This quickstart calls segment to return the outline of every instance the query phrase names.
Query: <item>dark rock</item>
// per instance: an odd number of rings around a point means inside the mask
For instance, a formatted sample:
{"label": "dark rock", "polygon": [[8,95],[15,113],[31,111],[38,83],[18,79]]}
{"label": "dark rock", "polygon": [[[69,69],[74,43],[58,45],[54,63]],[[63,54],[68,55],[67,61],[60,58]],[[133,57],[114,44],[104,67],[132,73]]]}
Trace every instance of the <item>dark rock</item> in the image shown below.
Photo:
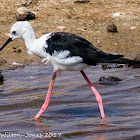
{"label": "dark rock", "polygon": [[23,14],[18,14],[20,13],[16,14],[16,17],[17,21],[23,21],[28,20],[32,20],[36,18],[34,13],[33,13],[29,11],[25,11],[25,13]]}
{"label": "dark rock", "polygon": [[104,76],[99,79],[99,80],[101,84],[112,85],[112,84],[116,84],[120,81],[121,81],[123,80],[117,77],[112,76],[106,77]]}
{"label": "dark rock", "polygon": [[91,1],[89,0],[77,0],[73,2],[76,3],[81,4],[85,3],[89,3]]}
{"label": "dark rock", "polygon": [[109,23],[111,24],[108,24],[106,28],[108,32],[118,32],[117,27],[114,23]]}
{"label": "dark rock", "polygon": [[120,78],[112,76],[107,77],[107,78],[104,76],[100,78],[99,81],[109,80],[114,81],[122,81]]}
{"label": "dark rock", "polygon": [[4,78],[2,74],[0,72],[0,82],[3,82],[4,80]]}

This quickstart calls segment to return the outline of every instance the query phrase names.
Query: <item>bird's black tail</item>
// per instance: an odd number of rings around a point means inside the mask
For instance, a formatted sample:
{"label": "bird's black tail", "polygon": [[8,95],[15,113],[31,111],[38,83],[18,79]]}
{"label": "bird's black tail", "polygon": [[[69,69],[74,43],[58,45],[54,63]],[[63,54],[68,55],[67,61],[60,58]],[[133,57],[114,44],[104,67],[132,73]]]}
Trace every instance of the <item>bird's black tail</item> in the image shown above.
{"label": "bird's black tail", "polygon": [[129,66],[136,67],[140,68],[140,61],[136,60],[132,60],[125,58],[123,58],[123,55],[119,55],[107,54],[105,59],[104,59],[103,63],[112,63],[121,64],[125,64]]}
{"label": "bird's black tail", "polygon": [[135,67],[139,67],[140,69],[140,61],[136,60],[132,60],[124,58],[120,58],[120,60],[119,64],[127,64],[129,66]]}

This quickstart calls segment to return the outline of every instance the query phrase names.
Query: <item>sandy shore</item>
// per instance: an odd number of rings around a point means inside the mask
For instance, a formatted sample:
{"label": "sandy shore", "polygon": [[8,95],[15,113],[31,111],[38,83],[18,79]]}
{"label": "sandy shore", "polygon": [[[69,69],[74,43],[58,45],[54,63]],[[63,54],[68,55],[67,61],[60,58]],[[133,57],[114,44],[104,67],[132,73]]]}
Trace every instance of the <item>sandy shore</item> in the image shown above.
{"label": "sandy shore", "polygon": [[[31,23],[35,31],[37,39],[45,32],[61,31],[73,33],[85,38],[90,41],[93,45],[102,50],[108,53],[112,53],[123,54],[126,58],[130,58],[132,59],[136,57],[140,52],[140,3],[136,0],[124,0],[126,1],[114,0],[110,1],[110,0],[103,1],[93,0],[87,3],[77,3],[73,0],[70,1],[66,0],[56,0],[52,1],[38,0],[38,2],[34,3],[26,7],[29,11],[33,12],[36,16],[36,20],[30,20]],[[19,39],[10,43],[4,50],[0,52],[0,70],[6,69],[12,66],[12,62],[21,63],[25,65],[30,64],[36,64],[40,63],[41,58],[39,58],[33,55],[28,55],[27,50],[23,41]],[[21,1],[17,0],[10,0],[6,1],[2,0],[0,2],[0,46],[2,46],[8,38],[8,34],[11,27],[16,22],[16,17],[17,9],[23,6]],[[118,32],[108,32],[107,27],[113,23],[117,26]]]}

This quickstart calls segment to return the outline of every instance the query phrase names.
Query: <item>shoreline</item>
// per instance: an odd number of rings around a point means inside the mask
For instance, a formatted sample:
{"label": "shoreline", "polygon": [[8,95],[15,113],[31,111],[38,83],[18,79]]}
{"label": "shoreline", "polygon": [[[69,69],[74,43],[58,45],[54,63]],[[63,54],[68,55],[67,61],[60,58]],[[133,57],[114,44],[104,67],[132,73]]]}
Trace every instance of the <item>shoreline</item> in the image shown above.
{"label": "shoreline", "polygon": [[[126,2],[122,2],[114,0],[110,2],[109,0],[105,2],[91,1],[87,3],[77,3],[73,0],[69,1],[62,1],[54,3],[39,0],[39,1],[30,5],[26,7],[29,11],[33,12],[37,17],[33,20],[29,21],[33,27],[35,31],[36,37],[39,38],[43,33],[48,32],[69,32],[80,36],[86,39],[90,42],[96,47],[107,53],[114,53],[122,55],[126,58],[134,60],[133,59],[140,55],[140,42],[139,38],[140,34],[140,21],[139,10],[140,4],[135,0],[129,0]],[[13,62],[18,63],[22,63],[26,65],[34,63],[39,63],[43,59],[36,56],[28,54],[23,40],[19,39],[13,41],[4,48],[0,53],[0,70],[7,69]],[[7,1],[3,0],[0,3],[0,9],[1,7],[0,14],[1,17],[0,22],[0,47],[5,43],[8,38],[7,34],[9,34],[10,29],[12,25],[16,22],[16,17],[17,9],[24,6],[15,0],[11,0]],[[107,28],[110,24],[114,24],[117,28],[117,32],[109,32]],[[8,7],[7,9],[4,7]]]}

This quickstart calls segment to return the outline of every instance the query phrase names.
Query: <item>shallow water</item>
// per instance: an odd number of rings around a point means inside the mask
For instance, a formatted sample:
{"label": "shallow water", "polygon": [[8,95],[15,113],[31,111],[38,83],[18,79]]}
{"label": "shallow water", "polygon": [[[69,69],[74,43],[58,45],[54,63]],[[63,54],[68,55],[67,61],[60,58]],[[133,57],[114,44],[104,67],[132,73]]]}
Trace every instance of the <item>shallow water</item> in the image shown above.
{"label": "shallow water", "polygon": [[[39,120],[30,119],[34,117],[39,110],[45,99],[46,94],[51,78],[53,69],[52,66],[39,65],[37,66],[26,66],[24,69],[8,70],[1,72],[5,78],[4,83],[0,87],[0,139],[7,140],[12,139],[23,140],[27,139],[34,140],[58,139],[89,140],[121,140],[125,139],[129,140],[133,139],[137,140],[140,139],[140,69],[124,68],[114,68],[103,71],[100,66],[92,67],[86,69],[85,72],[93,84],[102,96],[106,118],[104,122],[101,121],[99,109],[94,95],[84,79],[80,73],[81,72],[63,72],[57,76],[50,101],[49,108],[42,115]],[[122,79],[120,82],[112,84],[103,84],[98,81],[101,76],[116,76]]]}

